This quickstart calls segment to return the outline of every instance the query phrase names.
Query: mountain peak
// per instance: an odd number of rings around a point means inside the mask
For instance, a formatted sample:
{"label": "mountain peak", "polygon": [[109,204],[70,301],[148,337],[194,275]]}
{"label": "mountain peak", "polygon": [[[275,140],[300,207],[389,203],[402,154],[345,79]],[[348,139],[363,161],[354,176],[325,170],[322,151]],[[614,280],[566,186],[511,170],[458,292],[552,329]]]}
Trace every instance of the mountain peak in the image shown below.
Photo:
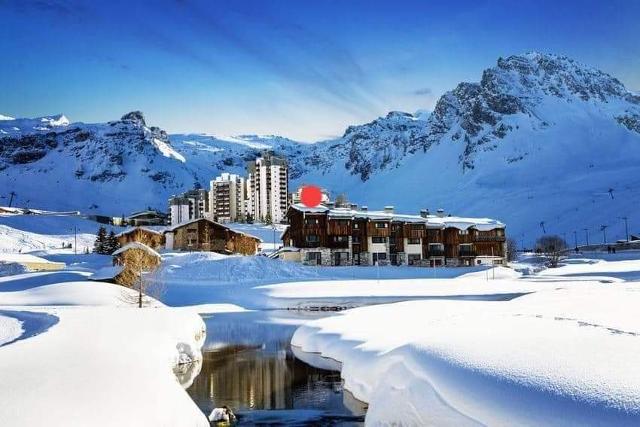
{"label": "mountain peak", "polygon": [[506,58],[498,58],[497,66],[484,71],[481,84],[484,88],[492,90],[496,88],[495,82],[512,93],[514,89],[520,92],[541,93],[561,98],[570,98],[576,96],[584,101],[607,102],[612,98],[623,98],[628,101],[634,101],[634,95],[626,89],[620,81],[606,73],[578,62],[566,56],[536,52],[531,52],[520,55],[513,55]]}
{"label": "mountain peak", "polygon": [[139,125],[144,126],[146,126],[146,124],[144,116],[142,112],[137,110],[133,111],[126,114],[121,117],[121,121],[125,121],[132,122]]}

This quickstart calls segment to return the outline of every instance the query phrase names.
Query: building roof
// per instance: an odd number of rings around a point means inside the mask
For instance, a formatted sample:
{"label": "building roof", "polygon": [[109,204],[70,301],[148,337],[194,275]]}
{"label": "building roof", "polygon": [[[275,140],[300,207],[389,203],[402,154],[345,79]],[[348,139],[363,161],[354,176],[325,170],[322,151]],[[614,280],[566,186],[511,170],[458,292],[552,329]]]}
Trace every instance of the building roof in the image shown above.
{"label": "building roof", "polygon": [[131,249],[139,249],[143,250],[147,252],[153,256],[160,258],[160,254],[153,249],[146,245],[142,243],[138,242],[130,242],[114,252],[113,252],[112,256],[116,256]]}
{"label": "building roof", "polygon": [[161,212],[153,210],[144,210],[146,211],[135,212],[126,217],[127,218],[134,218],[140,216],[147,215],[151,215],[163,218],[167,218],[167,215]]}
{"label": "building roof", "polygon": [[164,233],[172,232],[179,228],[200,221],[206,221],[213,224],[237,234],[240,234],[254,239],[258,241],[258,242],[262,242],[262,239],[247,233],[241,231],[235,230],[225,225],[209,219],[207,218],[197,218],[174,225],[175,226],[167,227],[164,231]]}
{"label": "building roof", "polygon": [[471,218],[452,216],[427,215],[427,216],[404,214],[386,211],[355,210],[350,208],[330,208],[321,205],[316,207],[311,208],[300,204],[292,204],[291,208],[307,214],[326,214],[331,218],[336,218],[353,219],[357,218],[382,221],[399,221],[413,223],[422,223],[429,228],[454,228],[465,230],[472,227],[481,231],[485,231],[500,228],[504,228],[505,224],[497,220],[486,218]]}
{"label": "building roof", "polygon": [[129,234],[137,230],[140,230],[155,234],[162,235],[166,227],[162,226],[159,226],[154,228],[151,226],[139,226],[135,227],[129,228],[115,235],[118,237],[128,234]]}

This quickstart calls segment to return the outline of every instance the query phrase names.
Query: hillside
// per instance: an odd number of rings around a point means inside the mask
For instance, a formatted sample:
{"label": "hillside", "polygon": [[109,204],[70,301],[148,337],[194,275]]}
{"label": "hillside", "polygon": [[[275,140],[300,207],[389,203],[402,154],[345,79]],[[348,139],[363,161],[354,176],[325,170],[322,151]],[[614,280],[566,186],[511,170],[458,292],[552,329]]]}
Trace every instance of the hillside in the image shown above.
{"label": "hillside", "polygon": [[640,202],[640,97],[626,89],[616,78],[566,57],[537,53],[500,58],[495,67],[485,70],[477,83],[462,83],[440,98],[431,114],[394,112],[366,124],[349,127],[341,138],[308,145],[277,136],[255,136],[219,137],[200,134],[168,135],[160,129],[147,126],[140,112],[128,114],[120,120],[103,124],[69,123],[63,115],[37,119],[0,120],[0,186],[18,193],[17,203],[52,209],[76,209],[117,215],[148,206],[165,208],[167,197],[200,181],[204,185],[221,171],[244,173],[244,164],[267,148],[290,159],[292,188],[302,183],[315,183],[337,194],[345,192],[352,201],[375,207],[391,204],[404,211],[441,207],[454,214],[492,216],[507,222],[510,235],[528,242],[543,231],[564,234],[571,243],[574,229],[582,242],[587,228],[592,242],[602,238],[600,225],[608,225],[608,238],[623,238],[624,224],[618,217],[631,216]]}

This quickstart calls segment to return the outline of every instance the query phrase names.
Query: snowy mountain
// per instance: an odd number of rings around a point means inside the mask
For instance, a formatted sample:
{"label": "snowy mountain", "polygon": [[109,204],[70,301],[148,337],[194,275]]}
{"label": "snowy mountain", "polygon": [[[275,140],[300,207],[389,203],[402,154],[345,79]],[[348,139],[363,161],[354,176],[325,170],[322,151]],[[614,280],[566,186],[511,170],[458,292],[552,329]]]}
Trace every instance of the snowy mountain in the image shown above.
{"label": "snowy mountain", "polygon": [[615,78],[565,57],[534,53],[498,60],[496,67],[485,70],[479,83],[462,83],[439,99],[433,112],[425,121],[411,115],[394,113],[366,125],[349,128],[326,166],[305,176],[306,180],[318,182],[336,192],[346,192],[352,199],[376,206],[392,204],[404,210],[442,207],[456,214],[489,215],[505,220],[513,236],[531,243],[531,239],[544,231],[566,234],[567,240],[573,243],[573,230],[583,242],[588,228],[592,242],[602,238],[601,225],[609,226],[609,238],[622,238],[624,226],[619,217],[632,216],[640,202],[640,96],[630,92]]}
{"label": "snowy mountain", "polygon": [[7,136],[18,136],[26,133],[39,132],[44,132],[60,130],[69,125],[69,120],[62,114],[52,116],[48,116],[31,119],[27,118],[18,119],[0,114],[0,137]]}
{"label": "snowy mountain", "polygon": [[345,192],[351,200],[374,207],[391,204],[404,211],[441,207],[454,214],[492,216],[507,222],[511,235],[528,243],[543,231],[564,234],[571,243],[575,230],[583,242],[587,227],[593,242],[600,237],[600,225],[608,225],[608,238],[623,238],[622,216],[631,216],[640,202],[640,97],[626,89],[616,78],[562,56],[532,53],[498,60],[496,66],[485,70],[477,83],[462,83],[441,97],[432,112],[392,112],[367,124],[349,127],[340,139],[307,144],[276,136],[243,135],[229,138],[203,134],[167,135],[163,130],[147,126],[140,112],[128,114],[120,120],[103,124],[70,123],[62,116],[34,119],[0,120],[0,187],[15,190],[23,205],[28,199],[33,206],[52,209],[77,209],[116,214],[150,206],[164,208],[168,196],[200,182],[204,185],[221,171],[244,173],[245,163],[267,148],[289,159],[292,187],[302,183],[315,183],[337,194]]}
{"label": "snowy mountain", "polygon": [[49,118],[8,120],[0,122],[0,129],[10,134],[0,139],[0,155],[1,187],[7,191],[15,191],[17,204],[24,206],[70,209],[117,215],[149,206],[163,208],[170,193],[189,187],[200,177],[199,172],[186,165],[184,157],[172,147],[165,132],[156,127],[148,127],[141,113],[133,112],[123,116],[120,120],[102,124],[70,123],[63,115]]}

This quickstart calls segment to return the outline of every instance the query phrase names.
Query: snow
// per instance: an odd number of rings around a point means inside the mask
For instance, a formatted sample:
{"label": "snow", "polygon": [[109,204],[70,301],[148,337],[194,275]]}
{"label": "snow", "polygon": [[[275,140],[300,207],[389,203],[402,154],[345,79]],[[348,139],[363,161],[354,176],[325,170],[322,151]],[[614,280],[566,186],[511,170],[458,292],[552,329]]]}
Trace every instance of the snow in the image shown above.
{"label": "snow", "polygon": [[[346,387],[357,398],[369,403],[366,425],[402,424],[407,425],[637,425],[640,421],[640,371],[633,368],[640,346],[640,319],[636,314],[640,298],[640,260],[607,261],[572,258],[561,268],[544,270],[539,276],[504,276],[492,282],[494,287],[531,286],[529,294],[503,301],[473,301],[454,299],[431,299],[363,307],[345,311],[336,316],[308,322],[299,328],[292,339],[298,357],[317,366],[329,363],[317,355],[339,362]],[[474,273],[449,280],[451,286],[481,286]],[[603,280],[610,273],[628,272],[625,279],[613,277]]]}
{"label": "snow", "polygon": [[155,228],[139,226],[135,226],[137,227],[132,227],[128,228],[121,232],[117,234],[116,233],[116,237],[120,237],[127,234],[131,233],[137,230],[141,230],[158,235],[162,235],[164,230],[167,228],[163,226],[155,226]]}
{"label": "snow", "polygon": [[[73,248],[62,249],[63,244],[73,244],[77,241],[77,252],[83,252],[87,249],[92,251],[98,229],[102,224],[81,217],[77,215],[12,215],[0,215],[0,252],[15,252],[19,250],[23,252],[44,250],[49,251],[54,250],[61,252],[74,253]],[[108,230],[119,231],[118,227],[106,226]],[[73,235],[76,229],[77,234]]]}
{"label": "snow", "polygon": [[186,162],[185,156],[183,156],[168,145],[167,143],[156,138],[153,138],[152,140],[154,144],[158,149],[165,157],[174,158],[182,163]]}
{"label": "snow", "polygon": [[22,328],[22,322],[12,317],[4,315],[0,311],[0,347],[16,339],[24,332]]}
{"label": "snow", "polygon": [[131,249],[139,249],[145,251],[155,257],[160,258],[160,254],[153,249],[143,243],[139,242],[130,242],[113,252],[112,256],[118,255]]}
{"label": "snow", "polygon": [[[122,295],[134,291],[112,284],[84,281],[38,285],[43,274],[4,277],[0,285],[0,328],[3,340],[16,335],[16,321],[7,319],[6,313],[15,313],[23,317],[28,315],[54,317],[59,320],[45,332],[5,346],[0,350],[0,363],[3,367],[3,380],[0,388],[3,398],[0,402],[0,425],[20,426],[40,424],[45,413],[48,426],[86,425],[89,420],[92,425],[181,425],[208,426],[206,418],[180,386],[172,370],[176,364],[195,361],[196,365],[201,357],[200,350],[205,340],[204,323],[193,311],[170,309],[158,302],[147,308],[139,309],[128,304]],[[8,286],[13,289],[12,283],[19,284],[19,290],[3,291]],[[29,311],[21,311],[28,305]]]}
{"label": "snow", "polygon": [[[167,288],[162,301],[173,306],[200,304],[212,302],[230,303],[253,309],[270,308],[301,308],[311,303],[315,306],[321,302],[331,306],[340,305],[350,306],[373,302],[401,300],[432,293],[436,296],[448,296],[465,295],[473,298],[488,294],[495,298],[507,298],[513,293],[524,292],[537,285],[514,285],[506,289],[489,286],[480,290],[470,286],[453,287],[445,280],[440,282],[436,280],[471,274],[484,283],[490,276],[486,267],[428,269],[424,268],[387,266],[383,267],[364,266],[342,267],[313,267],[261,256],[230,256],[205,252],[164,252],[162,263],[153,278]],[[510,270],[496,269],[496,277],[520,275]],[[426,290],[426,284],[433,284]]]}
{"label": "snow", "polygon": [[51,264],[52,262],[43,258],[35,256],[30,254],[16,253],[0,253],[0,263],[4,262],[11,263],[36,263]]}
{"label": "snow", "polygon": [[94,280],[109,280],[114,278],[124,270],[124,266],[120,266],[112,266],[104,267],[99,269],[94,273],[87,279]]}
{"label": "snow", "polygon": [[1,114],[0,115],[0,120],[6,121],[7,120],[16,120],[12,117]]}

